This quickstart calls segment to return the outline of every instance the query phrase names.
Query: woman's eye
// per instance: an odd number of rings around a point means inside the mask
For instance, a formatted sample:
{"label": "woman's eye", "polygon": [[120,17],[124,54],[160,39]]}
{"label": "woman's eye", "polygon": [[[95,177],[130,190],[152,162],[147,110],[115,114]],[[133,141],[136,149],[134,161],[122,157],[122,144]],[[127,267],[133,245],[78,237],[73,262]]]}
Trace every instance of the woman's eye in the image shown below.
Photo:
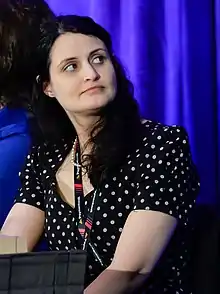
{"label": "woman's eye", "polygon": [[93,63],[96,64],[100,64],[104,63],[105,57],[103,56],[97,56],[93,59]]}
{"label": "woman's eye", "polygon": [[76,70],[77,66],[76,64],[70,64],[64,68],[64,71],[69,71],[70,72]]}

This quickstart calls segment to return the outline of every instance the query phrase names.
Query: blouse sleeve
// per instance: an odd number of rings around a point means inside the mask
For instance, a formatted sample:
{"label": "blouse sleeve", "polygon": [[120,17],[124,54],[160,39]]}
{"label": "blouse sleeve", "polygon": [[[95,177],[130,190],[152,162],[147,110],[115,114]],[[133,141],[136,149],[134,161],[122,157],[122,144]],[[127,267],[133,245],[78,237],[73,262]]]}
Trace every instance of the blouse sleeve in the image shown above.
{"label": "blouse sleeve", "polygon": [[19,174],[21,183],[21,187],[15,200],[15,203],[24,203],[38,208],[44,211],[44,196],[43,189],[40,177],[39,164],[38,159],[39,151],[40,147],[32,147],[31,153],[27,156],[26,160],[25,165],[22,172]]}
{"label": "blouse sleeve", "polygon": [[190,151],[189,143],[187,134],[183,128],[179,127],[168,127],[154,133],[154,139],[150,142],[145,144],[145,146],[140,153],[139,161],[140,171],[139,178],[136,182],[137,192],[134,201],[134,210],[150,210],[159,211],[172,216],[186,224],[188,220],[189,212],[194,205],[199,189],[200,185],[196,169],[193,163]]}

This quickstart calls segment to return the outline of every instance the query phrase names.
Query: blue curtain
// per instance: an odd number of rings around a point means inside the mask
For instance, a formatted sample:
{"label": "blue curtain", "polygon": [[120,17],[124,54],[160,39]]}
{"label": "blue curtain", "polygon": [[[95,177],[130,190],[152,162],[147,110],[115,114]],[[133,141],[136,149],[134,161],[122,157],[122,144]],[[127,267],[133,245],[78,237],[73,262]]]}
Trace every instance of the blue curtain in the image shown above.
{"label": "blue curtain", "polygon": [[199,202],[218,205],[220,201],[220,51],[220,6],[220,0],[125,0],[48,0],[49,6],[58,14],[74,14],[91,16],[96,21],[105,27],[112,34],[115,52],[121,59],[127,71],[135,86],[136,97],[140,105],[143,115],[147,118],[159,121],[168,124],[180,124],[186,127],[189,134],[194,159],[198,167],[201,178],[201,190]]}

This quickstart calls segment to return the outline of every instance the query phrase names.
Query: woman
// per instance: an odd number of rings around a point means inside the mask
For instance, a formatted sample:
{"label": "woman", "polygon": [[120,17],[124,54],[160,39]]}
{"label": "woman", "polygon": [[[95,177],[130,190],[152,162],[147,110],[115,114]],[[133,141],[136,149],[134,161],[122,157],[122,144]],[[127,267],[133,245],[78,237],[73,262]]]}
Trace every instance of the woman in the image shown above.
{"label": "woman", "polygon": [[[0,229],[4,221],[13,204],[14,196],[18,188],[20,183],[18,175],[22,168],[31,143],[29,128],[26,112],[19,103],[20,97],[30,96],[33,78],[36,74],[34,71],[36,65],[31,57],[37,45],[36,39],[32,38],[33,34],[39,35],[39,27],[43,20],[47,20],[52,13],[47,5],[44,1],[35,0],[31,1],[23,0],[0,1],[0,38],[1,42],[0,51]],[[37,29],[33,30],[34,24]]]}
{"label": "woman", "polygon": [[[60,16],[56,23],[50,22],[42,26],[42,36],[39,48],[39,61],[40,69],[37,77],[36,98],[32,103],[43,130],[46,141],[42,146],[34,147],[28,158],[21,178],[23,184],[14,206],[8,216],[2,230],[3,234],[25,236],[30,252],[45,229],[45,234],[51,250],[88,249],[88,256],[85,294],[95,293],[127,293],[132,289],[136,293],[140,293],[139,287],[144,286],[144,293],[192,293],[186,277],[189,270],[188,255],[189,246],[188,239],[191,229],[190,217],[199,188],[199,183],[196,170],[191,158],[187,134],[182,127],[170,127],[141,119],[133,93],[133,88],[112,50],[111,38],[107,32],[90,18],[77,16]],[[42,96],[42,89],[46,95]]]}

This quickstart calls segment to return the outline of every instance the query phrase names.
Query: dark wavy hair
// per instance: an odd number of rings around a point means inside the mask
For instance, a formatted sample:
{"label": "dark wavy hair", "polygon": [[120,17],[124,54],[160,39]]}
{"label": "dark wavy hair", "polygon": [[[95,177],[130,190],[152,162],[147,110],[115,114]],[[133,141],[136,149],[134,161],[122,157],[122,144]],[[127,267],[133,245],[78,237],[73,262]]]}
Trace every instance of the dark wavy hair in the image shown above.
{"label": "dark wavy hair", "polygon": [[75,135],[74,129],[70,121],[65,112],[59,104],[56,99],[51,99],[42,95],[43,83],[50,80],[49,69],[51,61],[50,56],[51,49],[56,39],[62,34],[69,32],[82,34],[96,37],[103,41],[108,50],[112,62],[115,70],[117,82],[117,93],[115,99],[106,106],[100,112],[100,119],[91,131],[89,142],[92,146],[92,150],[91,154],[84,157],[83,163],[87,170],[90,180],[94,186],[101,178],[106,176],[106,173],[111,171],[119,166],[124,160],[127,154],[133,151],[140,139],[141,123],[138,105],[134,97],[134,92],[133,85],[126,76],[125,72],[119,61],[113,53],[111,37],[105,29],[88,17],[83,17],[74,15],[58,16],[57,21],[45,23],[42,27],[42,33],[38,56],[40,68],[38,82],[36,86],[34,98],[32,105],[37,117],[41,120],[40,124],[47,140],[63,138],[72,140]]}
{"label": "dark wavy hair", "polygon": [[37,69],[36,59],[34,57],[40,36],[40,25],[51,18],[55,17],[47,4],[44,0],[0,0],[0,82],[0,104],[7,105],[13,107],[22,106],[32,93],[33,81],[36,75]]}

